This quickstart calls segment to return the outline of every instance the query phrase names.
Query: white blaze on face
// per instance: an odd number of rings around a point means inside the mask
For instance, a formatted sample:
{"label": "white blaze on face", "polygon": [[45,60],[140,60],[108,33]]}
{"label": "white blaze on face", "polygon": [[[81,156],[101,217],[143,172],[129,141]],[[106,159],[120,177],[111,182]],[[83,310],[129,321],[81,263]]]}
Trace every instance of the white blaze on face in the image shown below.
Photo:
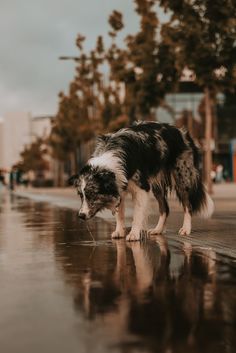
{"label": "white blaze on face", "polygon": [[111,151],[106,151],[108,152],[105,152],[101,155],[96,157],[92,157],[88,162],[91,166],[98,167],[102,167],[111,171],[115,174],[117,183],[118,184],[118,188],[123,185],[127,183],[127,179],[126,179],[124,171],[121,165],[121,162],[119,158],[115,156],[114,155]]}
{"label": "white blaze on face", "polygon": [[89,209],[87,200],[85,194],[85,190],[84,192],[86,184],[86,183],[84,179],[84,177],[81,182],[81,191],[83,196],[82,205],[80,210],[79,213],[82,214],[82,213],[86,215],[87,217],[89,214],[90,209],[89,211]]}

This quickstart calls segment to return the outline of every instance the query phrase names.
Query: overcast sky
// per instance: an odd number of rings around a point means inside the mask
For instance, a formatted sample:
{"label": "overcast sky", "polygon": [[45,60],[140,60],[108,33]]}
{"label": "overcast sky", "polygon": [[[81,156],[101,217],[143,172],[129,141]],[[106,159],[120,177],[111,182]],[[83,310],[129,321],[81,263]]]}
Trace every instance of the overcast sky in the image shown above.
{"label": "overcast sky", "polygon": [[121,11],[124,15],[125,29],[122,34],[135,32],[138,27],[138,18],[135,12],[132,0],[22,0],[0,0],[0,105],[0,116],[12,111],[30,111],[33,115],[46,114],[52,114],[56,112],[58,99],[57,95],[60,90],[66,90],[70,81],[73,77],[74,71],[74,62],[57,60],[60,55],[77,55],[75,40],[78,33],[86,35],[86,48],[92,48],[99,34],[106,34],[109,28],[107,20],[113,9]]}
{"label": "overcast sky", "polygon": [[122,12],[124,16],[125,28],[122,32],[121,38],[128,33],[135,33],[138,28],[138,18],[134,10],[133,0],[31,0],[0,0],[0,116],[12,111],[28,111],[35,115],[53,114],[57,111],[58,92],[62,90],[66,91],[69,83],[74,75],[74,61],[61,61],[57,58],[62,55],[77,55],[78,51],[75,45],[75,40],[78,33],[86,35],[86,48],[91,49],[94,45],[99,34],[106,35],[109,27],[107,19],[110,13],[115,9]]}

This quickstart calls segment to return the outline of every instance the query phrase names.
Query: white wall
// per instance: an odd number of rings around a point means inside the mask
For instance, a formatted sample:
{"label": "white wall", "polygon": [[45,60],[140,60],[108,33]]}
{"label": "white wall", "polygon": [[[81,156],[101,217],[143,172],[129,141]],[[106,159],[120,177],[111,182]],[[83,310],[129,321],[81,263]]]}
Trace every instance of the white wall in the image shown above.
{"label": "white wall", "polygon": [[19,161],[20,157],[20,153],[23,149],[25,145],[30,143],[31,139],[31,117],[30,113],[24,112],[16,112],[12,113],[8,113],[3,116],[2,132],[2,168],[10,169],[13,165]]}
{"label": "white wall", "polygon": [[51,129],[51,116],[44,116],[32,118],[31,114],[26,112],[15,112],[5,114],[0,120],[0,168],[10,170],[14,164],[16,164],[20,159],[20,154],[23,150],[25,145],[30,144],[37,137],[48,137],[50,133]]}
{"label": "white wall", "polygon": [[3,168],[3,121],[1,117],[0,120],[0,169]]}

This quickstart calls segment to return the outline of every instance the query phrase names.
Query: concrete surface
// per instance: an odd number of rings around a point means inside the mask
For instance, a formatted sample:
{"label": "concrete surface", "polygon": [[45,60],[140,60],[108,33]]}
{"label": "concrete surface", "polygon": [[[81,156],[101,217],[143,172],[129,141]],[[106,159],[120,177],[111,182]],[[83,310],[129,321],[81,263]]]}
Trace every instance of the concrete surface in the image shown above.
{"label": "concrete surface", "polygon": [[[166,236],[155,236],[142,242],[129,243],[122,240],[110,240],[113,223],[109,220],[97,217],[87,223],[79,221],[76,210],[68,208],[75,196],[68,198],[61,189],[60,193],[43,196],[40,201],[15,195],[6,191],[0,195],[0,340],[1,352],[8,353],[142,353],[234,353],[236,349],[235,325],[236,321],[236,268],[234,247],[235,241],[235,207],[223,197],[217,200],[218,211],[212,220],[203,222],[196,218],[192,237],[178,237],[176,233],[182,218],[175,201],[171,201],[173,210]],[[150,223],[154,222],[152,213]]]}
{"label": "concrete surface", "polygon": [[[236,258],[236,183],[223,183],[214,185],[214,194],[212,195],[215,205],[215,211],[211,219],[205,220],[198,217],[193,217],[193,230],[191,236],[187,237],[181,237],[177,234],[182,222],[183,214],[180,206],[173,195],[170,198],[170,208],[171,210],[167,225],[167,232],[166,236],[170,236],[178,241],[183,242],[187,240],[192,244],[212,249],[224,255]],[[22,188],[15,191],[15,195],[29,198],[36,201],[47,202],[57,206],[78,210],[80,203],[79,198],[73,188],[45,188],[41,189],[33,188]],[[151,198],[149,209],[149,222],[150,228],[154,227],[157,221],[158,213],[158,209],[156,201]],[[132,202],[129,196],[126,203],[126,214],[127,226],[130,226],[132,217]],[[110,211],[105,211],[98,215],[105,220],[114,223],[114,218]]]}

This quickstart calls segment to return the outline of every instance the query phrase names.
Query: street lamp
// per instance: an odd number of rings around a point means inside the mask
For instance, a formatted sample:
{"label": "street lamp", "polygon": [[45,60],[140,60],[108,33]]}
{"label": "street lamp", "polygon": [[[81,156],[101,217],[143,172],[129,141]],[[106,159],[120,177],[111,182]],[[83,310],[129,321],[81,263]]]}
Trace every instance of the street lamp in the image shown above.
{"label": "street lamp", "polygon": [[80,57],[70,56],[61,56],[57,59],[62,60],[71,60],[78,61],[82,59]]}
{"label": "street lamp", "polygon": [[[71,56],[61,56],[57,59],[62,60],[70,60],[77,61],[77,62],[82,60],[91,61],[95,58],[91,57],[88,57],[83,55],[81,57]],[[105,56],[98,56],[100,57],[96,57],[96,59],[101,60],[101,59],[105,59]]]}

